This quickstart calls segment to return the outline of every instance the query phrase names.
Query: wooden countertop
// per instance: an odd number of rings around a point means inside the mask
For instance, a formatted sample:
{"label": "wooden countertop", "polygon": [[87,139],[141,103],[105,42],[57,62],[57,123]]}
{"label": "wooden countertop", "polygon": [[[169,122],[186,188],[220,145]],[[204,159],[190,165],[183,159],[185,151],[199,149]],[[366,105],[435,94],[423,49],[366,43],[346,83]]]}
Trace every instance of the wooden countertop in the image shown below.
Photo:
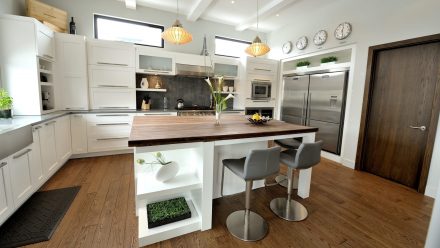
{"label": "wooden countertop", "polygon": [[282,121],[273,120],[264,125],[254,125],[247,121],[244,116],[222,116],[219,126],[215,125],[215,116],[190,116],[186,117],[180,116],[142,116],[134,118],[132,129],[128,143],[129,147],[137,147],[169,144],[199,142],[205,142],[221,140],[248,138],[302,133],[317,132],[318,128],[297,125],[286,123]]}

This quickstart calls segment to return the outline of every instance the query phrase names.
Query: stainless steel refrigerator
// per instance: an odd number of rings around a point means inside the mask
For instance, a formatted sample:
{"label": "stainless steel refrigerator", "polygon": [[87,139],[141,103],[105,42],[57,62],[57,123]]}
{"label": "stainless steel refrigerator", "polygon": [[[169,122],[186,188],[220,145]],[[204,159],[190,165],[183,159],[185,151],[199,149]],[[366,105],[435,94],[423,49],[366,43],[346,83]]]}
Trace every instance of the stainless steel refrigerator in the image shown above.
{"label": "stainless steel refrigerator", "polygon": [[348,71],[341,71],[339,72],[333,72],[305,75],[284,77],[284,93],[282,106],[281,119],[284,121],[295,124],[311,126],[320,128],[316,135],[316,140],[323,140],[323,150],[340,155],[345,104]]}

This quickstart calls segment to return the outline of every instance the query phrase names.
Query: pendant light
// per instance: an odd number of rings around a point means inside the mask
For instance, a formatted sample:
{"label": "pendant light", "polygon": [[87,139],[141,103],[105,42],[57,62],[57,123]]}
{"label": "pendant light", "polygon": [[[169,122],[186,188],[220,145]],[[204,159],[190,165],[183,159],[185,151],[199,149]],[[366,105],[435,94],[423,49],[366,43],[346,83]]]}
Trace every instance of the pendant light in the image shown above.
{"label": "pendant light", "polygon": [[165,41],[179,45],[186,44],[192,41],[192,35],[184,29],[182,25],[178,19],[179,11],[179,5],[178,0],[177,1],[177,5],[176,20],[172,26],[167,29],[162,33],[162,37]]}
{"label": "pendant light", "polygon": [[[245,52],[250,55],[255,57],[260,56],[267,54],[270,50],[270,48],[267,44],[263,43],[257,33],[257,35],[250,46],[246,48]],[[258,34],[259,28],[259,1],[257,0],[257,32]]]}

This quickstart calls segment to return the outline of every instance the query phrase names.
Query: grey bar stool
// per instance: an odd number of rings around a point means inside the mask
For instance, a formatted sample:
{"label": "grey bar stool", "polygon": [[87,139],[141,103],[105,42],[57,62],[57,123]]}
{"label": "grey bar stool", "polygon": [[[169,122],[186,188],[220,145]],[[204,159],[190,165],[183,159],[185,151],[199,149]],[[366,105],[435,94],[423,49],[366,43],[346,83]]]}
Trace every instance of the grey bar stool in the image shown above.
{"label": "grey bar stool", "polygon": [[300,203],[291,199],[292,187],[293,180],[292,178],[294,169],[298,170],[311,168],[319,163],[321,158],[320,156],[322,143],[322,140],[314,143],[302,143],[298,149],[299,150],[288,150],[281,152],[280,161],[288,166],[288,177],[287,198],[279,198],[273,199],[270,203],[271,210],[280,218],[290,221],[301,221],[308,217],[307,209]]}
{"label": "grey bar stool", "polygon": [[[302,138],[290,138],[288,139],[275,140],[274,142],[283,148],[288,149],[298,149],[302,142]],[[287,176],[282,174],[279,174],[275,179],[276,183],[277,183],[281,186],[287,188],[288,180]],[[292,188],[297,190],[298,186],[298,179],[294,177],[293,185]]]}
{"label": "grey bar stool", "polygon": [[[245,210],[236,211],[232,213],[227,217],[226,224],[229,231],[235,237],[244,241],[255,241],[263,239],[266,235],[268,231],[268,224],[260,215],[250,210],[250,194],[252,190],[253,180],[258,180],[263,179],[271,175],[278,173],[279,169],[280,155],[281,147],[274,147],[272,148],[251,150],[247,157],[239,159],[224,159],[222,164],[233,172],[233,173],[246,181]],[[223,186],[223,182],[224,178],[222,178],[222,188]]]}

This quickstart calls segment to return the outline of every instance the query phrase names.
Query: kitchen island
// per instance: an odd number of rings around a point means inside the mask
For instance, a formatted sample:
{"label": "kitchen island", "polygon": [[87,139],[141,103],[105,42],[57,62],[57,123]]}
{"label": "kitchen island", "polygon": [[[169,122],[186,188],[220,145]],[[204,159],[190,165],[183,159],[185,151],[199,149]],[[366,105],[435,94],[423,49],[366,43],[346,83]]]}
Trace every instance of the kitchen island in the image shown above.
{"label": "kitchen island", "polygon": [[[212,199],[221,197],[220,192],[222,164],[222,160],[226,158],[238,158],[245,157],[251,149],[268,148],[268,141],[279,139],[302,137],[304,142],[313,142],[317,128],[296,125],[274,120],[264,125],[252,125],[242,116],[223,116],[220,125],[215,125],[214,117],[199,116],[185,117],[166,117],[152,116],[150,117],[135,117],[129,140],[129,146],[134,148],[136,213],[139,220],[139,246],[143,246],[198,230],[209,230],[212,225]],[[191,218],[159,227],[148,229],[146,204],[183,196],[185,197],[191,210]],[[153,152],[162,152],[169,161],[177,162],[180,169],[176,177],[165,183],[155,181],[154,174],[157,164],[141,165],[135,162],[140,159],[149,162],[154,161]],[[228,195],[243,192],[245,188],[245,182],[226,169],[225,173],[223,194]],[[299,172],[298,196],[306,199],[309,195],[311,175],[311,169]],[[254,181],[254,188],[264,187],[264,180]]]}

